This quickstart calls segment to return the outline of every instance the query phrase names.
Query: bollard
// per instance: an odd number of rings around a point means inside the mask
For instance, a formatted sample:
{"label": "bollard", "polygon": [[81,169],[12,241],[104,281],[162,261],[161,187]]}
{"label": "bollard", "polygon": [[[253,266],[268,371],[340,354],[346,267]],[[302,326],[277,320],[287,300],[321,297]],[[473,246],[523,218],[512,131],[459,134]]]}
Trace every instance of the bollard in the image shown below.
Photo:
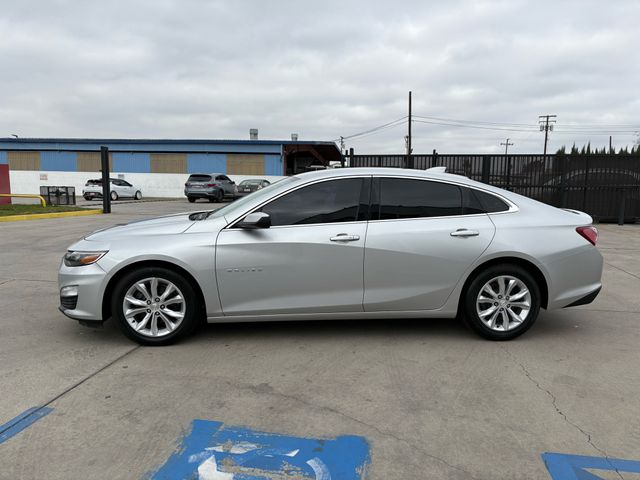
{"label": "bollard", "polygon": [[624,225],[625,206],[626,200],[625,196],[624,191],[622,188],[620,191],[620,199],[618,215],[618,225]]}

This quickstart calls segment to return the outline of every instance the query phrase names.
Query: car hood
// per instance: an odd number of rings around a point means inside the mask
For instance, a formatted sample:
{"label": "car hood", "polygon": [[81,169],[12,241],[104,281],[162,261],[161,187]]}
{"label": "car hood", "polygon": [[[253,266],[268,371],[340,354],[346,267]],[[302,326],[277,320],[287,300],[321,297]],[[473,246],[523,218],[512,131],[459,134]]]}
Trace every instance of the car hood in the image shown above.
{"label": "car hood", "polygon": [[144,220],[134,221],[127,224],[120,224],[93,232],[84,238],[91,241],[103,241],[110,240],[116,237],[120,237],[144,235],[173,234],[183,233],[188,229],[197,221],[197,213],[190,212],[170,215]]}

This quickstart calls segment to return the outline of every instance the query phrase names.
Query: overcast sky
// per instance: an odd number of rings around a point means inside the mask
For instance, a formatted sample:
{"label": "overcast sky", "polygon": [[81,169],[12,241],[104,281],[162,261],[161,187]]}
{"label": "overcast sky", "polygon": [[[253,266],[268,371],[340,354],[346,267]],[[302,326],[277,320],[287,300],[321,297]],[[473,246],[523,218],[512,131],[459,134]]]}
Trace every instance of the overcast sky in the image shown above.
{"label": "overcast sky", "polygon": [[[414,122],[414,153],[494,152],[503,149],[498,144],[510,136],[514,153],[541,152],[544,135],[535,128],[540,114],[557,114],[557,127],[550,139],[550,150],[572,142],[605,145],[611,130],[615,146],[632,145],[640,128],[640,1],[409,1],[176,1],[0,1],[0,136],[43,137],[191,138],[248,138],[248,128],[259,128],[260,139],[288,139],[293,131],[303,140],[331,140],[361,132],[407,115],[407,91],[413,90],[415,116],[521,125],[475,124],[483,128],[467,128]],[[407,123],[345,142],[359,153],[403,152]],[[594,123],[591,134],[579,133]]]}

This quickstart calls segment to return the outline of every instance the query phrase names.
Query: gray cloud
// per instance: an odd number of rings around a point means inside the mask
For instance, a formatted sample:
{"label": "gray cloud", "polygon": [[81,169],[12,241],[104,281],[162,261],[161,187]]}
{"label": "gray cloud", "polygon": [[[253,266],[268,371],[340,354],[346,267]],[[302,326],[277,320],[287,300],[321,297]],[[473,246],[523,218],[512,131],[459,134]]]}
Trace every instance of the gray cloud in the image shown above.
{"label": "gray cloud", "polygon": [[[558,113],[558,125],[573,123],[638,124],[640,66],[636,63],[640,39],[637,29],[640,2],[530,1],[377,2],[209,1],[84,2],[48,1],[1,2],[0,43],[0,136],[16,133],[23,137],[88,136],[186,138],[247,138],[249,127],[259,127],[261,138],[287,138],[294,131],[303,139],[327,140],[356,133],[406,115],[407,90],[413,90],[416,115],[536,125],[538,114]],[[417,123],[413,125],[415,152],[485,152],[500,151],[499,142],[510,136],[514,142],[513,152],[540,152],[543,135],[536,131],[518,132],[460,128]],[[359,152],[403,152],[405,126],[347,142]],[[558,133],[551,136],[551,149],[574,142],[605,145],[608,136]],[[634,142],[633,135],[613,135],[617,146]]]}

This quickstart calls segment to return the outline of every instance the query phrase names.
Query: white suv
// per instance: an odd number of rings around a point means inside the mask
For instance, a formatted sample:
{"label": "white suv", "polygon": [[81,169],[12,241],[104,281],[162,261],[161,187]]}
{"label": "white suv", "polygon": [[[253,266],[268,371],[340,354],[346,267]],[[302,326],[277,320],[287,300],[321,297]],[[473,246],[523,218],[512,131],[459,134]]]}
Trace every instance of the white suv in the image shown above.
{"label": "white suv", "polygon": [[[120,198],[133,198],[139,201],[142,197],[141,191],[136,187],[124,180],[111,178],[110,181],[110,196],[113,201],[117,200]],[[91,200],[94,198],[102,198],[102,193],[103,191],[101,179],[93,179],[87,181],[83,190],[83,197],[87,200]]]}

